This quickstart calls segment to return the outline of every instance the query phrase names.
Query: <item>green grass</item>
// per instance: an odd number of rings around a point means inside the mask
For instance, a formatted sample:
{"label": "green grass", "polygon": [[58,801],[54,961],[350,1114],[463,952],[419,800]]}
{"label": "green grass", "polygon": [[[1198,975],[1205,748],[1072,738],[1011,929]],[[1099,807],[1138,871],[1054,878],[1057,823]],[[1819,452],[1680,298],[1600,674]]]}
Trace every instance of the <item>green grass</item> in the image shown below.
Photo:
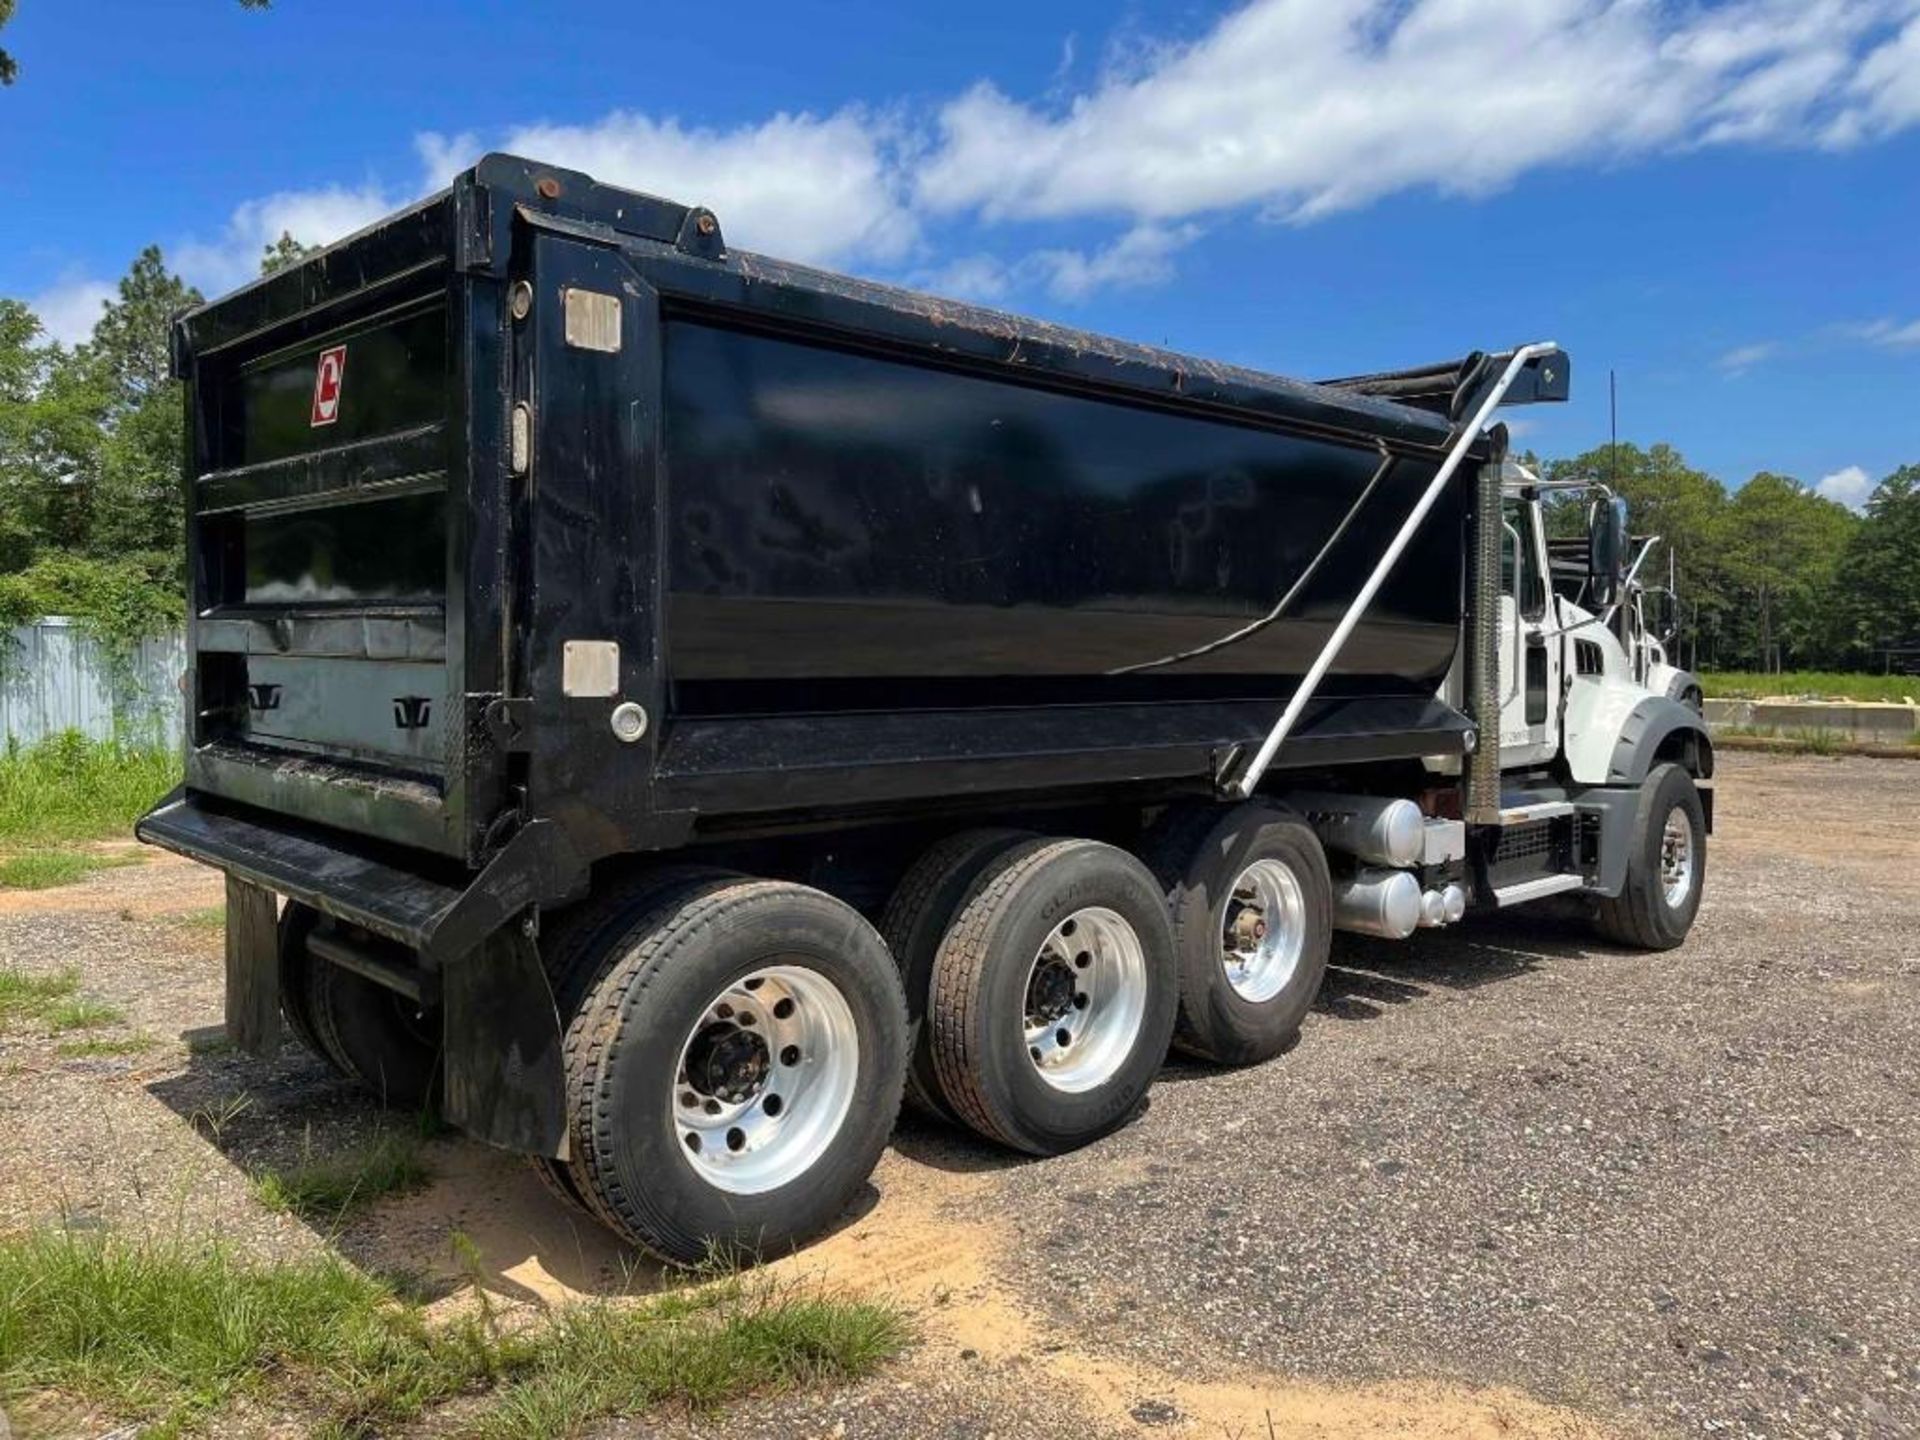
{"label": "green grass", "polygon": [[1747,724],[1727,725],[1716,732],[1723,737],[1765,740],[1773,743],[1770,748],[1786,754],[1831,756],[1845,753],[1857,743],[1851,733],[1816,727],[1794,727],[1785,729]]}
{"label": "green grass", "polygon": [[1787,696],[1871,702],[1901,702],[1909,698],[1920,700],[1920,677],[1805,671],[1791,671],[1775,674],[1744,672],[1703,672],[1700,677],[1705,697],[1723,699],[1750,699],[1773,696]]}
{"label": "green grass", "polygon": [[285,1169],[261,1170],[251,1181],[257,1198],[270,1209],[314,1221],[333,1223],[381,1198],[423,1188],[432,1174],[422,1157],[418,1138],[389,1132],[350,1150],[323,1156],[305,1155],[299,1164]]}
{"label": "green grass", "polygon": [[52,975],[35,975],[8,968],[0,970],[0,1032],[21,1021],[45,1020],[54,1008],[73,997],[78,987],[77,972],[65,970]]}
{"label": "green grass", "polygon": [[35,975],[9,968],[0,970],[0,1033],[20,1022],[40,1022],[56,1033],[114,1023],[124,1017],[115,1007],[79,994],[77,973],[67,969],[51,975]]}
{"label": "green grass", "polygon": [[214,931],[224,931],[226,919],[225,905],[215,905],[186,912],[178,917],[181,923],[193,928]]}
{"label": "green grass", "polygon": [[485,1307],[450,1322],[428,1323],[418,1304],[334,1257],[259,1267],[216,1245],[129,1241],[113,1236],[39,1232],[0,1240],[0,1401],[22,1411],[58,1413],[76,1400],[172,1434],[202,1428],[241,1395],[302,1415],[310,1432],[347,1436],[381,1434],[459,1398],[458,1432],[503,1440],[573,1436],[602,1417],[668,1405],[708,1410],[726,1400],[859,1377],[899,1352],[911,1338],[901,1313],[887,1305],[838,1298],[809,1285],[738,1276],[639,1303],[594,1302],[560,1311],[546,1324],[505,1332]]}
{"label": "green grass", "polygon": [[75,1030],[91,1029],[116,1023],[124,1018],[123,1012],[112,1005],[83,996],[76,995],[53,1004],[44,1017],[49,1029],[57,1033]]}
{"label": "green grass", "polygon": [[0,889],[40,890],[72,884],[98,871],[144,864],[143,857],[136,855],[116,855],[70,850],[36,850],[0,859]]}
{"label": "green grass", "polygon": [[101,1058],[126,1056],[141,1053],[154,1047],[159,1042],[144,1032],[117,1038],[91,1036],[80,1040],[62,1042],[56,1048],[57,1054],[64,1058]]}
{"label": "green grass", "polygon": [[17,846],[126,837],[135,819],[179,780],[180,758],[170,747],[90,740],[73,731],[31,747],[8,744],[0,753],[0,845]]}

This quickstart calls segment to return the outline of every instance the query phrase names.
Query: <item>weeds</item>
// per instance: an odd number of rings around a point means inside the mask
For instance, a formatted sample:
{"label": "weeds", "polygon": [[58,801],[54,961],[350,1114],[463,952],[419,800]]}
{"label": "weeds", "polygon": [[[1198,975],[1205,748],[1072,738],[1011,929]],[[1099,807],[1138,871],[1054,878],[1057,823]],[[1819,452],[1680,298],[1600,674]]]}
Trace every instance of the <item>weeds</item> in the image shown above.
{"label": "weeds", "polygon": [[1769,748],[1785,754],[1831,756],[1843,753],[1857,743],[1849,733],[1820,727],[1798,727],[1787,729],[1746,724],[1734,724],[1720,728],[1716,733],[1725,737],[1760,740],[1770,742]]}
{"label": "weeds", "polygon": [[0,970],[0,1033],[14,1023],[31,1020],[44,1020],[56,1006],[74,995],[78,987],[78,973],[66,969],[51,975],[35,975],[9,968]]}
{"label": "weeds", "polygon": [[127,835],[134,820],[179,780],[180,759],[171,747],[90,740],[77,732],[69,732],[28,748],[10,742],[0,753],[0,844],[19,845],[82,841]]}
{"label": "weeds", "polygon": [[0,1033],[16,1022],[39,1021],[55,1032],[89,1028],[118,1022],[124,1016],[116,1007],[78,994],[78,973],[68,968],[50,975],[35,975],[9,968],[0,970]]}
{"label": "weeds", "polygon": [[158,1043],[152,1036],[139,1032],[130,1036],[117,1038],[89,1037],[81,1040],[62,1042],[56,1048],[57,1054],[63,1058],[99,1058],[120,1057],[141,1053],[154,1047]]}
{"label": "weeds", "polygon": [[889,1305],[843,1299],[808,1285],[737,1275],[640,1303],[597,1302],[560,1311],[545,1325],[504,1333],[483,1314],[429,1324],[419,1305],[333,1257],[265,1266],[247,1265],[220,1246],[128,1242],[111,1236],[43,1232],[0,1241],[0,1399],[75,1397],[160,1428],[190,1429],[244,1393],[307,1411],[317,1434],[365,1435],[406,1423],[460,1396],[460,1430],[497,1440],[576,1435],[600,1418],[670,1403],[704,1410],[729,1399],[860,1377],[899,1352],[911,1338],[902,1315]]}
{"label": "weeds", "polygon": [[116,1007],[84,996],[76,995],[53,1004],[44,1017],[49,1028],[56,1033],[95,1028],[116,1023],[124,1018],[123,1012]]}
{"label": "weeds", "polygon": [[218,1097],[207,1105],[194,1110],[188,1117],[190,1125],[218,1145],[227,1127],[253,1106],[253,1097],[244,1092]]}
{"label": "weeds", "polygon": [[193,928],[214,931],[224,931],[226,920],[226,913],[224,905],[215,905],[183,913],[178,918],[180,922]]}
{"label": "weeds", "polygon": [[100,870],[129,867],[143,863],[143,857],[135,855],[116,855],[67,850],[36,850],[0,859],[0,889],[40,890],[72,884]]}
{"label": "weeds", "polygon": [[363,1145],[337,1154],[314,1157],[309,1149],[298,1164],[283,1170],[266,1169],[253,1176],[254,1194],[267,1208],[311,1221],[333,1223],[383,1197],[421,1189],[432,1176],[420,1153],[420,1142],[412,1136],[386,1133]]}

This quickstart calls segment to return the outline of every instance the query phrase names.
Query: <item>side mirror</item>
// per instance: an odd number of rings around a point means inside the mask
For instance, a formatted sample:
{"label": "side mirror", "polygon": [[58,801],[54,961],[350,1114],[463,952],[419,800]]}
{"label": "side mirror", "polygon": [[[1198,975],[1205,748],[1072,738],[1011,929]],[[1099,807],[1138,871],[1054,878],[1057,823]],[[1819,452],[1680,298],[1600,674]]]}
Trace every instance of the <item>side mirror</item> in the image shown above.
{"label": "side mirror", "polygon": [[1653,628],[1657,636],[1663,644],[1670,642],[1677,632],[1677,603],[1672,592],[1664,589],[1654,593],[1654,607]]}
{"label": "side mirror", "polygon": [[1615,603],[1623,574],[1628,543],[1628,521],[1626,501],[1616,497],[1594,505],[1590,525],[1589,552],[1590,597],[1599,607]]}

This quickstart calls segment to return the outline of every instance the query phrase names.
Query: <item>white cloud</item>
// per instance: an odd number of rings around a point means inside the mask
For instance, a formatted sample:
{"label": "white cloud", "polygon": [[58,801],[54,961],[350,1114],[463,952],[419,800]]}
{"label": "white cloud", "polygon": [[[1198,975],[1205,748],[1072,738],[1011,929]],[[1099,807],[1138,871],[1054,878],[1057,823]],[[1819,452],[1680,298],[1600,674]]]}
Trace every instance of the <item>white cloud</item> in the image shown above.
{"label": "white cloud", "polygon": [[1014,266],[991,254],[977,253],[959,257],[935,268],[913,272],[907,278],[907,283],[915,288],[958,299],[990,304],[1005,299],[1018,281]]}
{"label": "white cloud", "polygon": [[234,209],[220,238],[212,241],[189,241],[179,246],[171,260],[182,275],[210,296],[220,295],[258,276],[261,254],[285,232],[306,245],[327,245],[369,224],[403,204],[407,197],[397,197],[371,182],[354,189],[338,185],[309,190],[285,191],[245,202]]}
{"label": "white cloud", "polygon": [[1875,483],[1861,466],[1851,465],[1820,478],[1815,488],[1818,494],[1856,511],[1860,511],[1875,488]]}
{"label": "white cloud", "polygon": [[1842,333],[1849,337],[1892,349],[1920,347],[1920,320],[1903,323],[1888,318],[1840,327]]}
{"label": "white cloud", "polygon": [[1101,289],[1137,287],[1165,282],[1173,273],[1173,256],[1202,233],[1197,225],[1165,226],[1142,224],[1131,229],[1110,244],[1092,251],[1058,249],[1037,251],[1025,264],[1044,277],[1049,293],[1061,300],[1078,301]]}
{"label": "white cloud", "polygon": [[1896,35],[1865,56],[1849,88],[1849,108],[1833,121],[1831,138],[1836,144],[1890,135],[1920,122],[1920,16],[1914,18]]}
{"label": "white cloud", "polygon": [[1777,342],[1767,341],[1735,347],[1722,354],[1716,362],[1717,366],[1731,378],[1742,375],[1755,366],[1776,356],[1781,348]]}
{"label": "white cloud", "polygon": [[990,254],[972,254],[931,270],[916,271],[908,280],[917,287],[963,299],[988,302],[1001,300],[1017,291],[1039,288],[1057,300],[1077,304],[1103,288],[1125,289],[1162,283],[1173,274],[1173,257],[1202,233],[1199,225],[1164,226],[1145,224],[1133,227],[1111,243],[1091,249],[1044,248],[1010,262]]}
{"label": "white cloud", "polygon": [[75,274],[67,276],[27,302],[30,309],[35,313],[49,338],[69,346],[88,341],[100,317],[103,305],[115,297],[117,292],[114,285]]}
{"label": "white cloud", "polygon": [[[780,113],[759,124],[724,130],[683,126],[680,121],[620,110],[586,125],[528,125],[500,135],[497,148],[586,172],[597,180],[713,209],[730,244],[814,263],[896,262],[910,255],[919,239],[919,223],[907,203],[904,162],[905,132],[895,123],[856,106],[826,116]],[[418,144],[432,187],[442,185],[483,149],[478,137],[468,134],[450,138],[423,135]]]}
{"label": "white cloud", "polygon": [[1719,142],[1834,143],[1920,121],[1903,109],[1920,76],[1920,42],[1889,28],[1920,10],[1914,0],[1737,0],[1715,7],[1609,0],[1253,0],[1192,44],[1156,49],[1141,67],[1109,75],[1062,105],[1028,106],[983,81],[939,112],[939,143],[916,177],[919,201],[937,212],[976,211],[990,219],[1118,214],[1162,222],[1245,205],[1286,220],[1309,220],[1415,186],[1473,196],[1497,189],[1536,168]]}
{"label": "white cloud", "polygon": [[[1712,145],[1851,147],[1920,125],[1920,0],[1249,0],[1188,41],[1168,41],[1122,21],[1097,65],[1079,66],[1072,35],[1040,94],[1014,97],[987,79],[931,108],[850,105],[827,114],[785,112],[723,128],[622,109],[581,123],[537,122],[417,137],[421,192],[439,187],[487,148],[507,149],[584,171],[603,181],[714,208],[731,243],[796,259],[899,276],[968,298],[997,301],[1034,289],[1071,304],[1105,288],[1159,284],[1210,218],[1235,211],[1300,224],[1414,188],[1477,197],[1546,167],[1591,166]],[[190,279],[216,294],[253,278],[261,249],[287,230],[309,243],[334,240],[412,198],[411,192],[369,184],[280,193],[240,205],[220,235],[181,247],[174,257]],[[1082,248],[1060,248],[1035,226],[1067,220],[1107,227]],[[1729,352],[1720,365],[1733,375],[1775,353],[1755,344]],[[1920,345],[1919,321],[1863,337],[1888,346]],[[963,232],[977,223],[1001,227],[1004,248]]]}

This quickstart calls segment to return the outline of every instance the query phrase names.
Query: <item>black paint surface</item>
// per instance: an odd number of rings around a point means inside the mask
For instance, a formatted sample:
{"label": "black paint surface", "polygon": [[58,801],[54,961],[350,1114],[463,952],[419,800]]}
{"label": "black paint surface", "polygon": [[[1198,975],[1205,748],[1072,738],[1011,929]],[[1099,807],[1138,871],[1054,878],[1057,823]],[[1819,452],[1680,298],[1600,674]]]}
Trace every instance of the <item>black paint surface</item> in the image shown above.
{"label": "black paint surface", "polygon": [[[1381,462],[1377,450],[678,320],[664,326],[670,660],[691,701],[750,709],[1000,702],[1012,680],[1025,700],[1280,693],[1303,671],[1433,469],[1425,456],[1399,460],[1288,614],[1235,645],[1127,678],[1107,674],[1202,646],[1267,613],[1325,544]],[[1372,689],[1431,688],[1451,660],[1458,622],[1459,506],[1443,504],[1351,643],[1339,673]]]}

